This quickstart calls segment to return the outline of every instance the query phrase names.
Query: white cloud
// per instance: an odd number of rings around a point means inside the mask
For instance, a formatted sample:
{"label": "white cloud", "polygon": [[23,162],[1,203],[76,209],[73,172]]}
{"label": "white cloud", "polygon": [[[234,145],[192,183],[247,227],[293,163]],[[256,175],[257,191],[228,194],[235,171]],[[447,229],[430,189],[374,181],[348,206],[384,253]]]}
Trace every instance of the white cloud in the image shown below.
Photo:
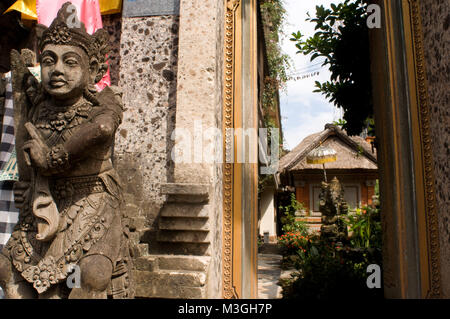
{"label": "white cloud", "polygon": [[291,125],[286,129],[283,130],[285,142],[284,148],[291,150],[296,146],[306,137],[312,134],[323,130],[326,124],[332,122],[333,115],[328,112],[321,112],[315,115],[307,114],[300,114],[296,117],[296,121],[298,121],[298,125]]}

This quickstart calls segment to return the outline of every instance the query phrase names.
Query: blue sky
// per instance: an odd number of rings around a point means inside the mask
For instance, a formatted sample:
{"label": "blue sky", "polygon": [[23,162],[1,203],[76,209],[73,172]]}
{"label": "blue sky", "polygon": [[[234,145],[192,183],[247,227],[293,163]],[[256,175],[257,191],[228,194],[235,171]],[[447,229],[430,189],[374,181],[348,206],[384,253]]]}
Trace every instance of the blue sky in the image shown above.
{"label": "blue sky", "polygon": [[[320,131],[324,129],[325,124],[337,120],[341,117],[341,111],[335,108],[333,104],[329,103],[321,93],[313,93],[315,80],[322,82],[329,79],[330,74],[327,68],[323,68],[319,69],[320,65],[311,68],[317,70],[321,73],[317,76],[296,81],[292,80],[287,83],[287,90],[280,93],[282,125],[285,143],[284,147],[290,150],[300,143],[302,139],[311,134]],[[314,34],[314,24],[306,21],[308,11],[313,17],[315,14],[315,6],[322,4],[326,7],[331,3],[337,3],[337,0],[284,0],[285,7],[287,11],[287,21],[284,27],[284,31],[287,36],[282,42],[282,50],[292,58],[292,70],[306,70],[308,66],[316,64],[320,61],[319,58],[311,62],[309,57],[302,54],[296,54],[295,43],[289,40],[291,34],[300,30],[302,34],[309,37]]]}

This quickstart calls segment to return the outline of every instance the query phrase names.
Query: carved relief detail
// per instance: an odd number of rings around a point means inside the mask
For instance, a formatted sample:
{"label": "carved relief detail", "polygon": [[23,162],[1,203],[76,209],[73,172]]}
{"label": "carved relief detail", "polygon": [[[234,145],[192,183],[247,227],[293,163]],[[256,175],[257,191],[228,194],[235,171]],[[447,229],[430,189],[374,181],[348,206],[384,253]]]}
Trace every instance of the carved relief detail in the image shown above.
{"label": "carved relief detail", "polygon": [[423,42],[423,34],[421,24],[419,4],[418,0],[409,1],[410,12],[412,19],[414,48],[415,52],[416,76],[418,94],[418,98],[420,117],[420,131],[423,154],[425,186],[425,200],[427,232],[428,255],[431,273],[430,274],[430,290],[427,295],[428,298],[436,298],[441,296],[440,259],[439,244],[438,221],[436,201],[436,195],[434,190],[435,180],[434,176],[432,146],[432,141],[430,129],[430,119],[428,90],[427,86]]}
{"label": "carved relief detail", "polygon": [[234,151],[233,142],[233,136],[229,136],[234,124],[233,118],[234,114],[234,63],[235,9],[240,5],[240,0],[227,0],[226,4],[225,13],[224,73],[224,96],[223,115],[224,145],[225,153],[224,151],[223,188],[223,205],[224,209],[223,218],[223,291],[223,297],[227,299],[238,298],[233,285],[233,271],[232,267],[233,259],[233,232],[232,230],[233,224],[232,220],[233,216],[233,166],[230,160]]}

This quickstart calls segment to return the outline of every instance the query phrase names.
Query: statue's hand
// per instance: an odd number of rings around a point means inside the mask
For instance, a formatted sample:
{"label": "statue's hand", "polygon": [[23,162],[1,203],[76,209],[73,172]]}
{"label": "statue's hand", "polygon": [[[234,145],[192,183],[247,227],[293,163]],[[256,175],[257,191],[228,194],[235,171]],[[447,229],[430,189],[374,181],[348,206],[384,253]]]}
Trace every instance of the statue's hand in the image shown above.
{"label": "statue's hand", "polygon": [[29,166],[33,165],[35,167],[42,170],[48,170],[47,154],[50,152],[49,148],[43,140],[39,132],[36,128],[32,123],[28,122],[25,126],[32,139],[24,143],[23,149],[25,157],[26,164]]}
{"label": "statue's hand", "polygon": [[14,197],[14,201],[16,208],[21,209],[24,207],[25,203],[29,200],[30,194],[30,183],[17,181],[14,185],[13,188]]}
{"label": "statue's hand", "polygon": [[36,139],[31,139],[24,143],[23,149],[25,156],[25,160],[28,166],[33,166],[39,169],[44,170],[48,170],[47,155],[49,151],[48,147],[43,147]]}

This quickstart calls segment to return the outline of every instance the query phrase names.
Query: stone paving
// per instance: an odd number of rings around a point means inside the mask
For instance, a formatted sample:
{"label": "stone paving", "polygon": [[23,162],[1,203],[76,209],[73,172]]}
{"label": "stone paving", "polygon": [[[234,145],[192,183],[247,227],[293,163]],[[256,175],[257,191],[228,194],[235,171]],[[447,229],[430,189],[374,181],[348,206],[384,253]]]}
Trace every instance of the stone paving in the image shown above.
{"label": "stone paving", "polygon": [[282,273],[281,267],[280,267],[282,256],[277,254],[271,254],[260,253],[258,256],[258,299],[277,299],[281,298],[281,288],[278,284],[278,282]]}
{"label": "stone paving", "polygon": [[258,248],[258,299],[282,299],[282,291],[281,286],[278,285],[280,278],[286,279],[290,278],[292,273],[294,273],[297,269],[292,269],[282,270],[281,267],[282,256],[277,244],[264,244]]}

